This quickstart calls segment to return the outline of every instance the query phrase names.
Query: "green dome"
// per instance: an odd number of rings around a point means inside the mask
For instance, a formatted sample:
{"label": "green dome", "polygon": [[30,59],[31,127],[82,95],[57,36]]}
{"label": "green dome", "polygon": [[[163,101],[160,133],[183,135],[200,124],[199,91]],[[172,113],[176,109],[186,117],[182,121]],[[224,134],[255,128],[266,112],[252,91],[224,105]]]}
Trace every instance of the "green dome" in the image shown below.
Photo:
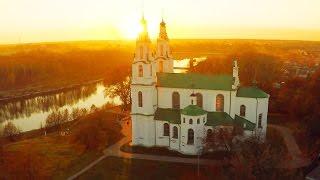
{"label": "green dome", "polygon": [[198,116],[206,114],[207,112],[198,106],[196,105],[190,105],[186,107],[181,111],[181,115],[182,114],[190,116]]}

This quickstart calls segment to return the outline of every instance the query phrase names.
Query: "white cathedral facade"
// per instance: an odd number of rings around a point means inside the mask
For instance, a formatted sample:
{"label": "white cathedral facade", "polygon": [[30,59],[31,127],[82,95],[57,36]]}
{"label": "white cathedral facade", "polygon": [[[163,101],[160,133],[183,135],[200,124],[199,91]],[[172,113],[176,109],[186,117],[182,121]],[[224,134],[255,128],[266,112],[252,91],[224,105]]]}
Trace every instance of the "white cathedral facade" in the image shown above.
{"label": "white cathedral facade", "polygon": [[151,49],[151,41],[148,34],[147,27],[147,23],[143,17],[141,21],[144,30],[137,37],[135,54],[132,66],[132,80],[131,89],[132,107],[131,111],[132,123],[132,145],[139,145],[148,147],[157,146],[167,147],[172,150],[178,151],[184,154],[193,155],[197,154],[203,145],[203,140],[209,134],[222,128],[232,128],[235,123],[240,124],[244,131],[244,136],[249,136],[258,133],[264,140],[266,133],[269,95],[257,87],[241,87],[238,72],[237,62],[235,61],[233,67],[233,73],[229,75],[205,75],[193,73],[174,73],[173,59],[166,30],[166,24],[162,21],[160,24],[160,31],[155,50]]}

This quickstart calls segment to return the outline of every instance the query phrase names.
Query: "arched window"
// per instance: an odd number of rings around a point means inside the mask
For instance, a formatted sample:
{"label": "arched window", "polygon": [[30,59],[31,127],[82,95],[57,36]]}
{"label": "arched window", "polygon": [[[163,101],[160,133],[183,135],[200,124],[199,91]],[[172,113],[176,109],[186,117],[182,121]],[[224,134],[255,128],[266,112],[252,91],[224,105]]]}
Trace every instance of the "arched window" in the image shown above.
{"label": "arched window", "polygon": [[143,96],[142,98],[142,93],[140,90],[138,93],[138,106],[141,107],[143,106],[143,98],[142,100]]}
{"label": "arched window", "polygon": [[194,131],[191,129],[189,129],[188,132],[188,137],[187,144],[191,145],[194,144]]}
{"label": "arched window", "polygon": [[200,119],[198,118],[197,120],[197,124],[200,124]]}
{"label": "arched window", "polygon": [[143,59],[143,46],[140,46],[140,58]]}
{"label": "arched window", "polygon": [[175,125],[173,128],[173,138],[178,139],[178,129]]}
{"label": "arched window", "polygon": [[163,61],[159,61],[159,72],[163,72]]}
{"label": "arched window", "polygon": [[218,94],[216,97],[216,111],[221,112],[225,111],[224,110],[224,96],[222,94]]}
{"label": "arched window", "polygon": [[207,138],[211,138],[213,134],[213,133],[212,129],[208,129],[207,132]]}
{"label": "arched window", "polygon": [[183,123],[185,123],[185,118],[183,118]]}
{"label": "arched window", "polygon": [[180,109],[180,96],[178,92],[173,92],[172,97],[172,108],[175,109]]}
{"label": "arched window", "polygon": [[262,128],[262,118],[263,114],[261,113],[259,114],[258,123],[258,128]]}
{"label": "arched window", "polygon": [[164,48],[164,47],[161,43],[160,48],[160,56],[163,56]]}
{"label": "arched window", "polygon": [[202,109],[203,105],[203,97],[201,93],[198,93],[196,94],[197,98],[197,106],[201,107]]}
{"label": "arched window", "polygon": [[189,124],[193,124],[193,120],[191,119],[189,119]]}
{"label": "arched window", "polygon": [[138,75],[139,77],[143,77],[143,67],[144,66],[140,65],[138,67]]}
{"label": "arched window", "polygon": [[240,108],[240,116],[245,117],[246,115],[246,106],[245,105],[241,105]]}
{"label": "arched window", "polygon": [[169,128],[169,124],[168,123],[164,123],[163,128],[163,136],[169,136],[169,130],[170,132]]}

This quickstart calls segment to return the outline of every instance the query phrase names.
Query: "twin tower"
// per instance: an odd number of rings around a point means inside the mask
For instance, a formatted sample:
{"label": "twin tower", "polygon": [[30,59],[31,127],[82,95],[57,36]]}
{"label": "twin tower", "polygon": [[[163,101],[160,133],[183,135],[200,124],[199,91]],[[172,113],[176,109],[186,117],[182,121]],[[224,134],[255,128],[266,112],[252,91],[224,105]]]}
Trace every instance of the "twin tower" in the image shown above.
{"label": "twin tower", "polygon": [[155,126],[154,115],[158,105],[158,92],[156,87],[157,81],[157,73],[173,73],[174,68],[172,55],[169,44],[169,40],[166,29],[166,24],[163,20],[160,24],[160,29],[155,48],[153,49],[147,28],[147,22],[142,16],[141,22],[142,30],[138,36],[136,42],[136,47],[134,59],[132,65],[132,79],[131,90],[132,106],[131,110],[132,124],[132,137],[137,137],[132,139],[133,145],[142,144],[146,144],[150,146],[154,145],[155,137]]}
{"label": "twin tower", "polygon": [[132,80],[133,84],[150,84],[155,83],[156,77],[156,73],[159,72],[173,73],[173,61],[171,52],[169,44],[169,39],[166,30],[166,24],[163,20],[160,24],[160,31],[157,40],[156,48],[154,50],[152,47],[151,41],[148,33],[146,20],[142,16],[141,22],[142,30],[138,36],[136,42],[136,47],[134,59],[132,68]]}

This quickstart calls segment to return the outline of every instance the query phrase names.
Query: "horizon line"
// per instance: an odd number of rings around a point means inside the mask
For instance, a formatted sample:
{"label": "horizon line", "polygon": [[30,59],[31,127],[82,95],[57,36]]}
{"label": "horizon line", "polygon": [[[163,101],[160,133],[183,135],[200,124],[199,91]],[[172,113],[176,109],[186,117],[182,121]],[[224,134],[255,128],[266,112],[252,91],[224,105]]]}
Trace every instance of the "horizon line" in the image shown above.
{"label": "horizon line", "polygon": [[[211,41],[216,40],[232,40],[251,41],[286,41],[305,42],[313,42],[320,43],[320,40],[313,40],[293,39],[275,39],[269,38],[271,39],[265,38],[220,38],[173,38],[169,40],[207,40]],[[11,45],[22,45],[41,44],[61,43],[83,42],[98,41],[128,41],[128,42],[132,41],[133,42],[137,40],[135,39],[89,39],[87,40],[64,40],[58,41],[60,40],[54,41],[39,41],[23,42],[19,43],[15,42],[11,43],[1,43],[0,41],[0,46]],[[152,41],[156,41],[156,38],[151,38]]]}

